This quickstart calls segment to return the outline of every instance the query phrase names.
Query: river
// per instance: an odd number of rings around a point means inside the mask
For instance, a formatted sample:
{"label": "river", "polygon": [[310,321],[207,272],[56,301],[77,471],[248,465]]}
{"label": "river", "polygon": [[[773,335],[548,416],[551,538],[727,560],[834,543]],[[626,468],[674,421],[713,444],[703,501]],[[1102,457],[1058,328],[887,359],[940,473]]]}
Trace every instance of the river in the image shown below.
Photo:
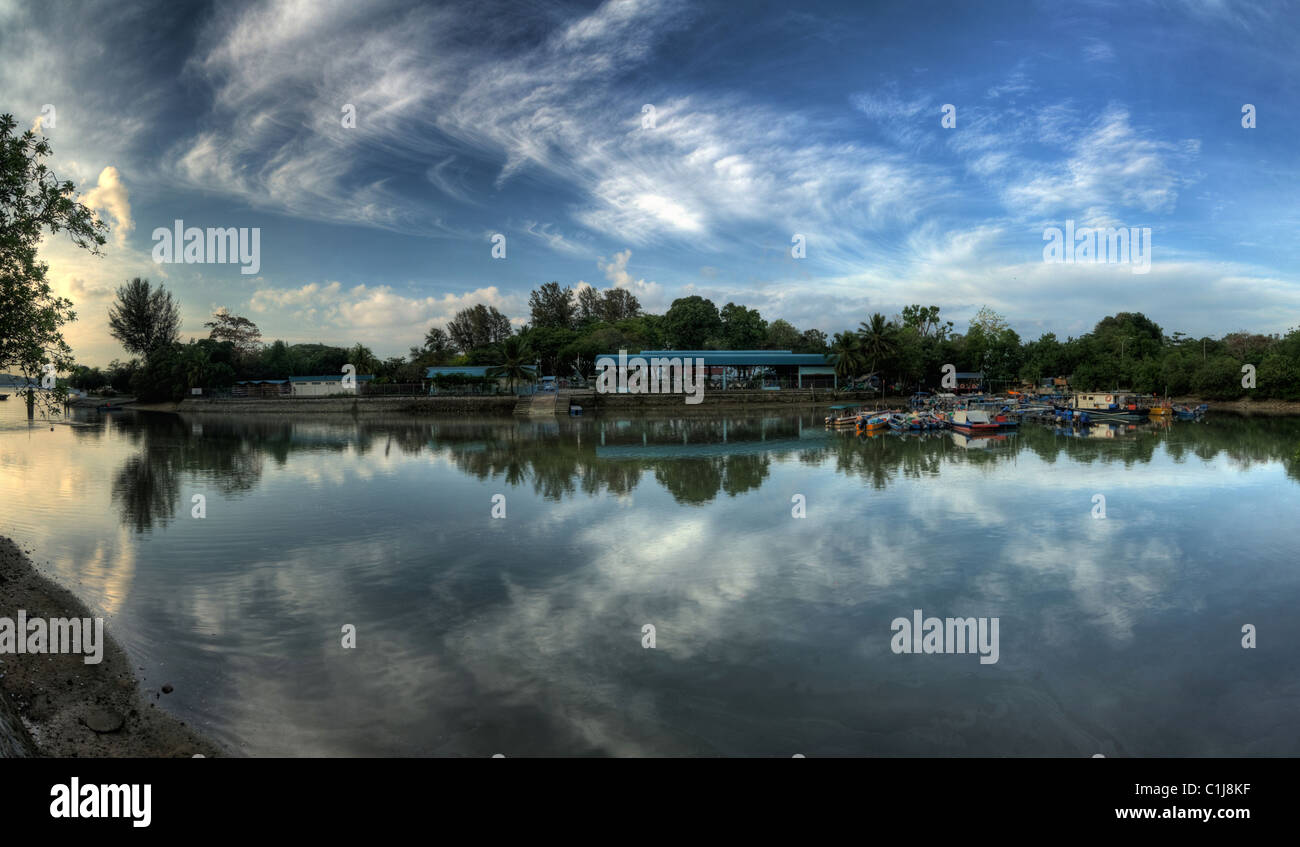
{"label": "river", "polygon": [[[30,550],[40,569],[81,596],[130,654],[147,691],[174,685],[157,703],[244,755],[617,755],[1298,756],[1294,720],[1300,701],[1296,519],[1300,512],[1300,418],[1246,418],[1212,412],[1204,421],[1098,430],[1086,439],[1035,424],[1004,440],[970,442],[953,435],[864,437],[824,429],[817,411],[680,420],[565,418],[554,420],[231,416],[79,411],[66,421],[28,423],[23,403],[0,402],[0,531]],[[997,662],[967,653],[894,653],[893,620],[923,616],[999,619]],[[1253,627],[1257,647],[1243,647],[1243,627]],[[355,648],[342,646],[346,627],[355,627]]]}

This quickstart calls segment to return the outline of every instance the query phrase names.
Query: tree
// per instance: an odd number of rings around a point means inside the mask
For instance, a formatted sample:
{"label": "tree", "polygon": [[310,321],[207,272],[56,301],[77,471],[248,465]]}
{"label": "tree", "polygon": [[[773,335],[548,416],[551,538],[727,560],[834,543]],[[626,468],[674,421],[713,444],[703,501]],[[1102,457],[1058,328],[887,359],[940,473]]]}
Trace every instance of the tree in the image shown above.
{"label": "tree", "polygon": [[767,328],[765,346],[769,349],[794,351],[801,344],[801,335],[795,327],[783,319],[776,319],[769,324]]}
{"label": "tree", "polygon": [[[444,364],[452,358],[456,352],[451,338],[447,331],[439,327],[431,327],[426,334],[423,349],[420,353],[432,359],[432,364]],[[417,358],[414,354],[411,358]]]}
{"label": "tree", "polygon": [[593,287],[585,285],[578,290],[576,297],[577,301],[577,322],[584,323],[601,320],[602,302],[602,297],[599,291]]}
{"label": "tree", "polygon": [[720,335],[722,324],[717,308],[713,302],[697,295],[693,295],[674,300],[664,318],[664,327],[668,343],[672,349],[686,350],[703,348],[707,341]]}
{"label": "tree", "polygon": [[181,321],[178,307],[173,301],[170,293],[161,285],[153,291],[149,282],[137,277],[117,289],[117,302],[110,307],[109,318],[110,334],[119,341],[128,352],[146,356],[177,341]]}
{"label": "tree", "polygon": [[751,309],[729,302],[720,310],[721,328],[723,342],[729,350],[756,349],[761,348],[766,338],[767,330],[767,323],[756,309]]}
{"label": "tree", "polygon": [[351,348],[347,350],[347,364],[352,364],[355,368],[355,375],[373,374],[381,368],[381,363],[369,348],[358,342]]}
{"label": "tree", "polygon": [[228,341],[232,343],[237,357],[240,361],[249,361],[257,355],[261,346],[261,333],[255,323],[244,317],[231,314],[226,308],[222,307],[213,313],[213,320],[205,323],[204,326],[210,328],[209,339],[216,341]]}
{"label": "tree", "polygon": [[289,346],[282,340],[276,340],[262,352],[259,377],[285,377],[299,375],[295,369],[296,362]]}
{"label": "tree", "polygon": [[18,136],[14,133],[17,123],[11,114],[0,115],[0,370],[15,368],[30,380],[40,375],[47,362],[59,372],[73,367],[72,352],[62,336],[61,327],[76,318],[69,299],[54,296],[46,277],[49,266],[37,259],[37,249],[44,230],[53,235],[64,230],[76,245],[100,256],[107,226],[75,198],[76,188],[71,181],[60,182],[43,161],[52,151],[47,140],[29,131]]}
{"label": "tree", "polygon": [[496,378],[506,377],[512,392],[517,381],[528,381],[536,377],[533,367],[534,355],[527,335],[515,335],[503,340],[495,364],[486,370],[486,375]]}
{"label": "tree", "polygon": [[629,290],[615,287],[606,290],[602,296],[599,305],[599,314],[601,319],[606,322],[613,323],[627,319],[635,318],[641,315],[641,307],[637,298]]}
{"label": "tree", "polygon": [[851,332],[837,333],[831,346],[828,356],[837,376],[846,379],[852,379],[862,374],[867,365],[867,361],[864,353],[861,335]]}
{"label": "tree", "polygon": [[874,374],[877,370],[877,365],[895,353],[896,346],[894,327],[881,313],[874,313],[868,322],[861,322],[858,333],[862,341],[862,353],[869,365],[869,373]]}
{"label": "tree", "polygon": [[577,307],[574,301],[573,290],[570,286],[561,287],[558,282],[548,282],[531,292],[529,299],[531,326],[542,328],[570,329],[574,326]]}
{"label": "tree", "polygon": [[557,375],[569,371],[561,351],[578,338],[578,332],[568,329],[548,327],[531,329],[527,335],[530,348],[535,358],[540,359],[543,374]]}
{"label": "tree", "polygon": [[818,329],[809,329],[801,333],[800,340],[793,352],[801,353],[824,354],[828,349],[828,338],[825,332]]}
{"label": "tree", "polygon": [[934,338],[942,342],[951,332],[954,324],[950,321],[942,322],[940,318],[940,307],[936,305],[925,307],[918,304],[913,304],[904,307],[902,312],[903,326],[914,328],[922,339]]}
{"label": "tree", "polygon": [[475,349],[499,344],[512,334],[509,318],[492,306],[478,304],[473,307],[461,311],[447,324],[447,331],[455,347],[466,354]]}
{"label": "tree", "polygon": [[1008,326],[1004,318],[985,304],[971,321],[971,327],[979,327],[986,335],[994,335],[1000,332]]}

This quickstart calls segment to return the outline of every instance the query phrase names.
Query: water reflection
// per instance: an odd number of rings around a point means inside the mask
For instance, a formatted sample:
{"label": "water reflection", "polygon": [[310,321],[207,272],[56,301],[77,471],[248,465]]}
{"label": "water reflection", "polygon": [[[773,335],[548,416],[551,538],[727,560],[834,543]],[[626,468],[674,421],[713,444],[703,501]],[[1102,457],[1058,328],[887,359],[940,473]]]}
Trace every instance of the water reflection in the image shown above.
{"label": "water reflection", "polygon": [[[1244,657],[1236,639],[1242,622],[1256,623],[1278,645],[1300,636],[1292,607],[1300,579],[1290,567],[1300,425],[1295,419],[1234,419],[1078,433],[1032,425],[1004,439],[829,433],[815,413],[719,419],[462,420],[118,415],[54,431],[0,418],[0,527],[38,550],[94,607],[119,612],[109,624],[152,680],[177,685],[165,705],[247,752],[266,754],[730,754],[1245,755],[1294,751],[1283,717],[1300,704],[1294,655],[1273,649]],[[1002,660],[995,666],[890,654],[888,621],[917,607],[938,613],[1002,617]],[[358,651],[339,649],[341,624],[358,626]],[[491,498],[504,492],[510,507],[505,521],[491,518]],[[1109,519],[1090,517],[1093,492],[1106,493]],[[658,648],[641,648],[641,625],[658,626]],[[190,518],[191,496],[208,497],[207,519]],[[807,519],[791,517],[793,493],[807,495]]]}
{"label": "water reflection", "polygon": [[[1192,456],[1206,463],[1221,456],[1242,470],[1259,463],[1281,463],[1290,478],[1300,480],[1295,419],[1219,416],[1197,423],[1117,424],[1085,430],[1032,426],[1001,436],[971,437],[949,432],[911,434],[831,432],[818,425],[815,415],[748,419],[616,420],[589,419],[525,423],[503,420],[422,422],[409,420],[302,420],[147,414],[120,420],[119,431],[137,451],[125,458],[111,487],[124,524],[139,532],[166,525],[177,513],[181,477],[206,479],[224,496],[256,488],[267,459],[282,467],[294,452],[346,454],[362,459],[372,453],[446,456],[462,474],[515,487],[525,486],[544,499],[632,493],[646,471],[681,504],[704,505],[724,494],[733,497],[763,486],[774,458],[785,458],[811,466],[831,465],[881,491],[897,480],[938,476],[945,465],[997,465],[1030,453],[1045,463],[1117,463],[1126,467],[1151,463],[1159,452],[1179,464]],[[78,439],[101,439],[104,427],[88,426],[72,430]]]}

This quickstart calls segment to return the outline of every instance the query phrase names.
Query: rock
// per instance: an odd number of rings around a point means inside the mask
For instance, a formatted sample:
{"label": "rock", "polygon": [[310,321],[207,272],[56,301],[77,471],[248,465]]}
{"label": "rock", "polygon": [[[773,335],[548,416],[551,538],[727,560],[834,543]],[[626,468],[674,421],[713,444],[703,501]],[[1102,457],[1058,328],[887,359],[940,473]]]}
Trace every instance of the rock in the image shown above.
{"label": "rock", "polygon": [[98,733],[112,733],[121,729],[124,723],[124,719],[121,714],[107,709],[94,708],[83,719],[83,723],[89,728]]}
{"label": "rock", "polygon": [[28,715],[32,720],[42,722],[48,719],[52,713],[51,704],[48,696],[44,694],[38,694],[33,699],[28,709]]}
{"label": "rock", "polygon": [[171,684],[164,684],[161,689],[162,693],[169,694],[175,690]]}

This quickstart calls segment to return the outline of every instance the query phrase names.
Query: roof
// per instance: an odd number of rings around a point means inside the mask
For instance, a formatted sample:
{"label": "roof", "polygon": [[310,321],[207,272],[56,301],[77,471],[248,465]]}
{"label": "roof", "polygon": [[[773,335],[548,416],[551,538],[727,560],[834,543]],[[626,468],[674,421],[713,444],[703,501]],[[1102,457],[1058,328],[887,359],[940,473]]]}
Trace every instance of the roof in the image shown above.
{"label": "roof", "polygon": [[[467,376],[484,377],[488,376],[488,372],[493,366],[433,366],[426,369],[425,378],[430,379],[436,376],[457,374]],[[530,371],[536,370],[533,366],[525,365],[524,369]]]}
{"label": "roof", "polygon": [[984,375],[980,372],[959,372],[952,375],[958,379],[982,379]]}
{"label": "roof", "polygon": [[[635,356],[647,359],[654,357],[661,358],[703,359],[706,366],[715,365],[804,365],[813,366],[830,364],[824,354],[796,354],[789,350],[644,350],[637,353],[627,355],[629,359]],[[597,359],[608,358],[618,360],[618,353],[601,355]]]}
{"label": "roof", "polygon": [[285,379],[253,379],[251,380],[239,380],[233,384],[240,385],[274,384],[284,384],[289,381]]}
{"label": "roof", "polygon": [[[340,381],[344,378],[344,374],[336,375],[306,376],[292,376],[287,379],[293,382],[319,381],[321,382]],[[359,381],[370,381],[374,379],[374,375],[363,375],[357,374],[354,378]]]}

